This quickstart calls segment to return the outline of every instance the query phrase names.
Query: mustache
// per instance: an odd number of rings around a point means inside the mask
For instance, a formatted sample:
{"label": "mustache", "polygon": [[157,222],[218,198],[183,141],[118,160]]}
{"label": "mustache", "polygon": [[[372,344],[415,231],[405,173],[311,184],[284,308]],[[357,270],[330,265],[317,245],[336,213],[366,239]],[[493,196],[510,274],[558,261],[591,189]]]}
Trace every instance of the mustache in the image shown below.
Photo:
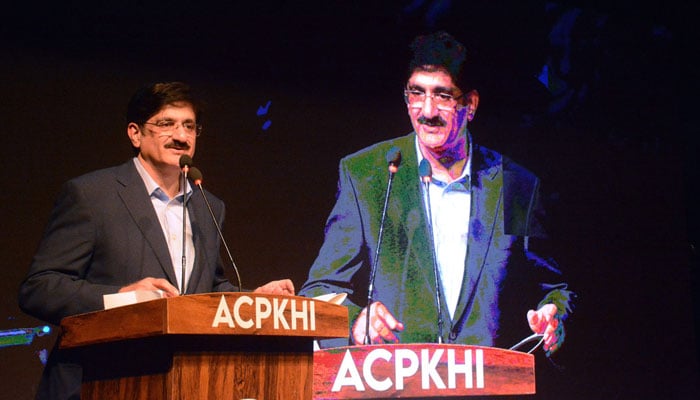
{"label": "mustache", "polygon": [[187,150],[189,150],[191,146],[186,142],[172,141],[167,142],[164,147],[167,149]]}
{"label": "mustache", "polygon": [[417,121],[420,124],[436,127],[442,127],[447,125],[446,121],[438,115],[436,116],[431,118],[427,118],[424,116],[419,117]]}

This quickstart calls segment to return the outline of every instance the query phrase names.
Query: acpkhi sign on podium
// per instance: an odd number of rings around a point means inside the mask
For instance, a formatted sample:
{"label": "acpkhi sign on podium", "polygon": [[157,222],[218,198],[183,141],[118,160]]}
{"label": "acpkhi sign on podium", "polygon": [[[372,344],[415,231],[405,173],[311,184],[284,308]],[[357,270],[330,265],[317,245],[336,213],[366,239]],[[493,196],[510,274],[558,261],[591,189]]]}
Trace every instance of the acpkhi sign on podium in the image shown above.
{"label": "acpkhi sign on podium", "polygon": [[318,351],[314,354],[314,399],[350,399],[405,398],[430,398],[524,394],[535,394],[534,358],[531,354],[489,347],[447,344],[391,344],[387,345],[367,345],[331,348]]}

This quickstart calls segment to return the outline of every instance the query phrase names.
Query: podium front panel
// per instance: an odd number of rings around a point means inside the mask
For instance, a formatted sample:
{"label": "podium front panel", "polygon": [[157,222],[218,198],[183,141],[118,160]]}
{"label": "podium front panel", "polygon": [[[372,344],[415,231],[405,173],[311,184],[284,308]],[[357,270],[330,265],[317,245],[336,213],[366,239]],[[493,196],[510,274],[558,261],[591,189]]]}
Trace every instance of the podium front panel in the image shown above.
{"label": "podium front panel", "polygon": [[388,345],[347,346],[321,350],[314,353],[314,399],[348,399],[457,397],[490,395],[531,394],[535,393],[534,357],[530,354],[488,347],[440,344],[394,344]]}
{"label": "podium front panel", "polygon": [[321,338],[347,337],[348,308],[326,302],[298,296],[271,295],[242,292],[225,292],[190,295],[152,300],[106,310],[67,317],[61,323],[63,331],[60,344],[63,349],[92,344],[155,336],[187,334],[198,335],[248,335]]}
{"label": "podium front panel", "polygon": [[107,310],[68,317],[62,321],[63,334],[60,339],[61,350],[76,354],[83,368],[82,399],[138,399],[245,398],[291,400],[307,400],[312,398],[313,380],[313,339],[347,336],[348,316],[346,307],[304,297],[247,293],[211,293],[153,300]]}

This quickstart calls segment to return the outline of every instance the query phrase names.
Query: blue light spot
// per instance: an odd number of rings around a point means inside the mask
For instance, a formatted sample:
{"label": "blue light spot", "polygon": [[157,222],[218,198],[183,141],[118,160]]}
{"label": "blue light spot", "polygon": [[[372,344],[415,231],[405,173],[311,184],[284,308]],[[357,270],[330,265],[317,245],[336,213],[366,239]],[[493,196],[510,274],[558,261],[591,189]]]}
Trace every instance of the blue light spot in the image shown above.
{"label": "blue light spot", "polygon": [[271,105],[271,100],[268,100],[268,101],[265,106],[259,106],[256,115],[259,116],[266,115],[268,112]]}

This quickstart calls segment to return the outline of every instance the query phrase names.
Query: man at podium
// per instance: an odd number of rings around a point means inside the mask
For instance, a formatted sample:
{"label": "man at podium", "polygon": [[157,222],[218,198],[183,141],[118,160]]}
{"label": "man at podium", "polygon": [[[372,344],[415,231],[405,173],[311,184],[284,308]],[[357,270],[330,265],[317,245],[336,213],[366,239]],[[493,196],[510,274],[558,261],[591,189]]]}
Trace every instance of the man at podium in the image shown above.
{"label": "man at podium", "polygon": [[[45,232],[26,277],[20,286],[19,303],[24,312],[57,325],[64,317],[103,309],[103,295],[137,290],[160,291],[167,297],[197,293],[239,291],[225,277],[219,251],[220,242],[216,226],[204,202],[208,199],[218,224],[224,221],[224,202],[207,192],[206,198],[188,182],[183,180],[182,161],[194,157],[197,138],[202,132],[200,103],[186,84],[177,81],[145,85],[133,95],[128,105],[126,132],[136,156],[121,165],[89,173],[69,181],[64,185],[57,199]],[[56,348],[49,359],[36,398],[79,398],[82,378],[82,368],[72,361],[69,354]],[[290,279],[270,282],[254,290],[261,293],[294,295],[294,288]],[[186,196],[187,207],[182,207]]]}
{"label": "man at podium", "polygon": [[[471,90],[463,67],[466,59],[465,47],[446,32],[417,37],[411,47],[413,52],[403,93],[413,133],[376,144],[341,159],[336,203],[327,221],[324,242],[299,295],[314,296],[332,292],[349,294],[344,304],[349,308],[350,338],[322,341],[322,347],[372,343],[447,343],[481,345],[508,348],[533,332],[544,334],[544,349],[548,354],[561,347],[564,337],[564,321],[570,313],[570,293],[555,262],[537,256],[534,250],[535,241],[546,236],[541,222],[544,215],[539,179],[532,173],[504,155],[475,143],[467,126],[478,104],[478,92]],[[367,304],[371,304],[370,321],[367,323]]]}

